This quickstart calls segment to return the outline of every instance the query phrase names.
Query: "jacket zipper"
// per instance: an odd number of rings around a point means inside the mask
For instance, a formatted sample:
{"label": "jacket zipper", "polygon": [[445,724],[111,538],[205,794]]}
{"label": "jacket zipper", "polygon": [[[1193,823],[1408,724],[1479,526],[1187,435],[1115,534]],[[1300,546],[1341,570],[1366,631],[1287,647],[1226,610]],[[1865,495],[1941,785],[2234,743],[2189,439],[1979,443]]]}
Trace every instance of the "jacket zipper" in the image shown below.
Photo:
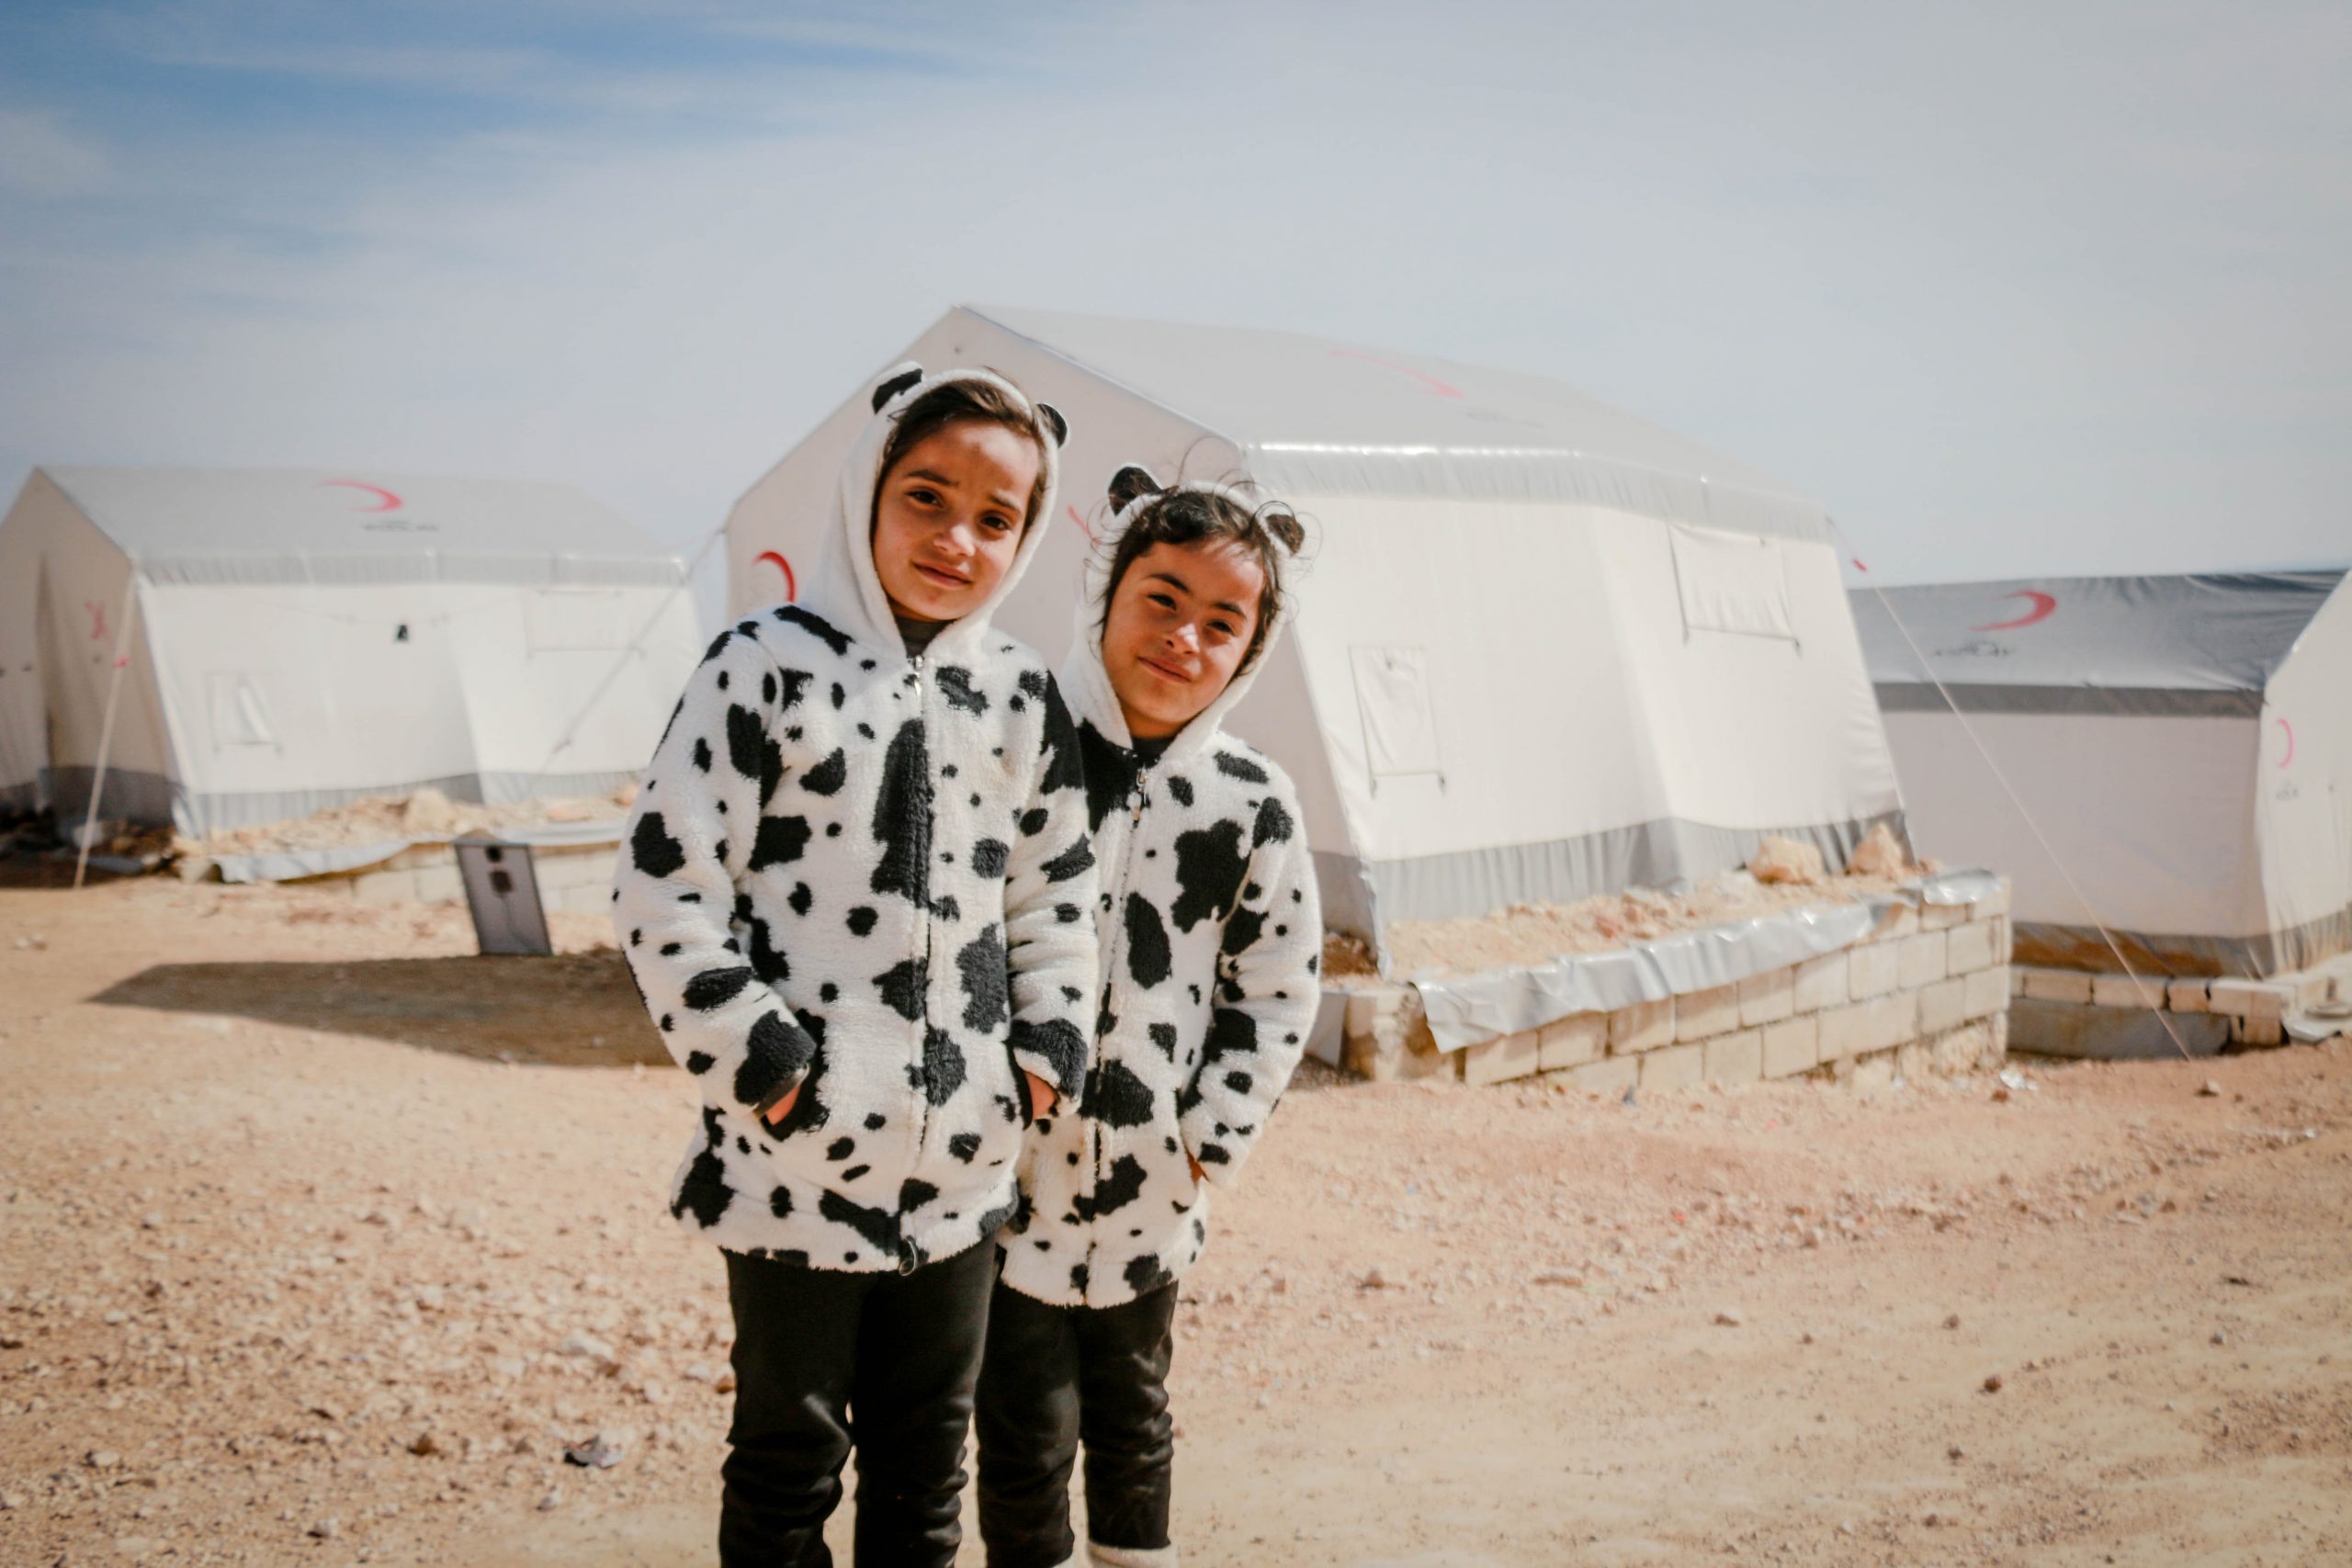
{"label": "jacket zipper", "polygon": [[[1103,998],[1098,1001],[1098,1013],[1105,1004],[1114,984],[1117,960],[1124,956],[1125,929],[1120,896],[1127,886],[1139,839],[1140,821],[1148,804],[1143,783],[1148,770],[1138,769],[1132,789],[1129,836],[1120,863],[1119,882],[1104,890],[1114,898],[1112,908],[1105,911],[1113,919],[1112,938],[1102,943],[1103,965]],[[1109,1174],[1105,1168],[1107,1147],[1101,1123],[1086,1119],[1082,1122],[1090,1146],[1090,1162],[1098,1191]],[[1095,1247],[1093,1237],[1090,1233],[1086,1261],[1090,1280]],[[1095,1071],[1102,1066],[1098,1043]]]}
{"label": "jacket zipper", "polygon": [[[924,655],[911,656],[918,722],[922,725],[924,743],[922,749],[925,774],[922,782],[922,821],[917,847],[919,870],[916,876],[917,908],[922,938],[919,955],[924,982],[915,1049],[914,1138],[909,1172],[922,1163],[931,1113],[930,1088],[923,1044],[932,1024],[930,1014],[934,919],[930,894],[935,821],[933,807],[933,759],[929,747],[931,732],[927,709]],[[902,1231],[900,1242],[900,1273],[912,1272],[914,1254]]]}

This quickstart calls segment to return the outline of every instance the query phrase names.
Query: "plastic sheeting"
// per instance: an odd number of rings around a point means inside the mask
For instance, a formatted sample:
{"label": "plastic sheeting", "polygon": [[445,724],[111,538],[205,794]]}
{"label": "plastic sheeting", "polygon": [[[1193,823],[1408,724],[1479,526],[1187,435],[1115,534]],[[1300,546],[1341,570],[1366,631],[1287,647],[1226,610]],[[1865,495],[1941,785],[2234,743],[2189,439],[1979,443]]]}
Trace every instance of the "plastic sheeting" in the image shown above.
{"label": "plastic sheeting", "polygon": [[1596,953],[1565,955],[1540,965],[1493,970],[1457,978],[1412,980],[1439,1050],[1449,1051],[1542,1026],[1573,1014],[1616,1011],[1641,1003],[1714,988],[1853,945],[1874,929],[1885,910],[1904,904],[1970,905],[1996,894],[2000,879],[1989,871],[1946,873],[1908,885],[1909,897],[1875,896],[1847,905],[1815,906],[1771,913]]}
{"label": "plastic sheeting", "polygon": [[[398,838],[364,844],[318,847],[213,857],[224,881],[233,883],[283,882],[321,875],[355,873],[389,861],[412,847],[454,841],[439,838]],[[576,824],[550,824],[514,829],[472,837],[538,847],[571,847],[620,842],[622,820],[618,819]]]}

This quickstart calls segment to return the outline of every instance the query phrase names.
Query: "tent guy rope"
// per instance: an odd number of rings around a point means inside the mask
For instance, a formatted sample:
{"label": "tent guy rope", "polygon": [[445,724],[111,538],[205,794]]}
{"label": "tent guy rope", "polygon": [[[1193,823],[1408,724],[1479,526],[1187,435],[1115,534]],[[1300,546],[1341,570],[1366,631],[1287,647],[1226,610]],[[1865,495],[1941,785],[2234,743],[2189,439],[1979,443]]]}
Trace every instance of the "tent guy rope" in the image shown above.
{"label": "tent guy rope", "polygon": [[[2003,792],[2124,972],[2144,998],[2146,984],[2125,954],[2121,945],[2084,891],[1941,678],[1884,592],[1872,581],[1865,582]],[[2186,1060],[2192,1055],[2162,1007],[2150,1008],[2177,1052]],[[1840,526],[1832,519],[1828,520],[1849,560],[1866,580],[1871,575]]]}

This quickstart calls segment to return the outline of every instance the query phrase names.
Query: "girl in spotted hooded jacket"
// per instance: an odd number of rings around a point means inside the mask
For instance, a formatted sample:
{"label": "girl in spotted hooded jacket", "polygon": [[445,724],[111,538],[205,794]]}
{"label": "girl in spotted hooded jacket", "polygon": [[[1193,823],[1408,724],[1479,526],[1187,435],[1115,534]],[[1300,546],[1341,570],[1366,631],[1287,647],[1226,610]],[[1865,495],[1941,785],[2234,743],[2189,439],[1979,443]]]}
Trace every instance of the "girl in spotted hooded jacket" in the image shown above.
{"label": "girl in spotted hooded jacket", "polygon": [[946,1565],[958,1551],[961,1467],[996,1258],[992,1235],[1016,1210],[1016,1170],[1030,1122],[1080,1089],[1089,1053],[1098,964],[1090,915],[1095,887],[1075,725],[1042,661],[989,624],[1046,532],[1063,422],[989,373],[907,369],[876,389],[874,417],[847,454],[805,600],[753,613],[719,636],[693,677],[642,783],[616,881],[614,918],[628,964],[664,1042],[702,1093],[701,1125],[673,1180],[671,1211],[684,1227],[722,1247],[735,1323],[736,1398],[724,1474],[718,1553],[724,1565],[829,1563],[823,1533],[855,1435],[857,1562]]}
{"label": "girl in spotted hooded jacket", "polygon": [[1099,1568],[1175,1564],[1169,1528],[1173,1449],[1167,1393],[1178,1281],[1205,1245],[1210,1187],[1234,1183],[1296,1066],[1317,1010],[1322,929],[1312,863],[1291,781],[1267,756],[1221,729],[1278,637],[1288,608],[1283,582],[1304,536],[1292,513],[1217,484],[1161,485],[1133,466],[1112,479],[1113,520],[1098,541],[1062,682],[1077,717],[1101,889],[1096,904],[1103,976],[1093,1062],[1078,1104],[1040,1122],[1023,1165],[1020,1213],[1005,1231],[978,1404],[980,1526],[990,1568],[1041,1568],[1076,1562],[1068,1486],[1083,1441],[1090,1559]]}

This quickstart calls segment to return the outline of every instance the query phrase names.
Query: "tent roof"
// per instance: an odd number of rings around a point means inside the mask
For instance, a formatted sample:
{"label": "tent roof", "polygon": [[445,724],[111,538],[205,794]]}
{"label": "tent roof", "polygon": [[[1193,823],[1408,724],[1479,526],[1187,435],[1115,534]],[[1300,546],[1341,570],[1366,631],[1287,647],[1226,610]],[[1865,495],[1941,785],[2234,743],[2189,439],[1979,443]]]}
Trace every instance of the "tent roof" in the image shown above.
{"label": "tent roof", "polygon": [[684,581],[684,569],[677,555],[592,498],[566,484],[379,473],[376,471],[51,467],[40,469],[112,543],[136,560],[150,581],[234,582],[434,581],[616,584]]}
{"label": "tent roof", "polygon": [[1973,711],[2256,714],[2268,680],[2346,573],[2336,569],[2290,572],[2018,580],[1852,591],[1851,597],[1864,655],[1884,710],[1942,710],[1938,681]]}
{"label": "tent roof", "polygon": [[1471,499],[1555,500],[1599,505],[1727,530],[1821,538],[1826,527],[1821,506],[1778,480],[1552,379],[1289,333],[1187,325],[982,306],[968,313],[1119,384],[1235,444],[1264,483],[1305,494],[1422,493]]}

